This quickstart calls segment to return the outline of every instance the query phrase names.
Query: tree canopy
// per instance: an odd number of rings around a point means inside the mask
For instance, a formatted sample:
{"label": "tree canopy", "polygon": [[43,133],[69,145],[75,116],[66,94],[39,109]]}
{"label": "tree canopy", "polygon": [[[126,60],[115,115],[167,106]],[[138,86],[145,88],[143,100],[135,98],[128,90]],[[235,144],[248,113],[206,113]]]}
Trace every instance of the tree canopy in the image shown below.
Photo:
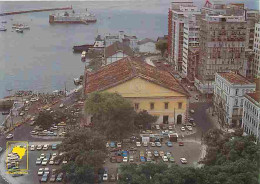
{"label": "tree canopy", "polygon": [[167,41],[160,41],[156,43],[156,49],[160,51],[161,51],[161,55],[163,56],[168,47],[168,45]]}
{"label": "tree canopy", "polygon": [[151,115],[145,110],[141,110],[143,111],[138,112],[135,117],[134,122],[134,123],[136,127],[142,126],[143,128],[148,129],[152,126],[150,125],[154,123],[157,121],[158,117],[156,116]]}
{"label": "tree canopy", "polygon": [[95,128],[109,139],[112,140],[121,140],[131,134],[134,128],[134,120],[135,112],[130,102],[118,94],[114,93],[99,92],[97,93],[93,93],[88,96],[85,103],[85,110],[87,114],[91,114],[93,117],[93,121]]}
{"label": "tree canopy", "polygon": [[95,132],[89,130],[83,129],[81,130],[76,130],[72,131],[67,134],[66,135],[60,146],[59,150],[65,153],[61,156],[63,157],[70,161],[74,161],[75,163],[76,164],[80,166],[84,165],[88,165],[92,167],[101,167],[106,157],[106,142],[103,136]]}
{"label": "tree canopy", "polygon": [[49,129],[51,125],[52,125],[54,121],[52,115],[50,113],[46,112],[40,112],[36,120],[35,124],[43,128],[44,129]]}

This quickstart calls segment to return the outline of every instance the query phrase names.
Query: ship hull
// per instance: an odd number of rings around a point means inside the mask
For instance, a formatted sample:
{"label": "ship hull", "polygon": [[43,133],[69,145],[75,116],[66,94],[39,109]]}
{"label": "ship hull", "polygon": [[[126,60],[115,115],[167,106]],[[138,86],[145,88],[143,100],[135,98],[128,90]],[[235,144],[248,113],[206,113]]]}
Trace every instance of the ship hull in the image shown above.
{"label": "ship hull", "polygon": [[50,24],[81,24],[94,23],[97,21],[95,20],[89,20],[87,21],[50,21]]}

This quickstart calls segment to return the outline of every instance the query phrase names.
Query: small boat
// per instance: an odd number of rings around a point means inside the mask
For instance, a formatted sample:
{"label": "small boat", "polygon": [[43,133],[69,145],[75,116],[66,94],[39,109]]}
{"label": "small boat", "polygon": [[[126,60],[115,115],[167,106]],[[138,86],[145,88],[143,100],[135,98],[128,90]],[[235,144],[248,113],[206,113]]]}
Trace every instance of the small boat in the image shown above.
{"label": "small boat", "polygon": [[86,60],[86,51],[83,51],[81,55],[81,60],[84,61]]}
{"label": "small boat", "polygon": [[0,23],[7,23],[7,21],[3,21]]}
{"label": "small boat", "polygon": [[23,30],[21,29],[16,29],[16,32],[21,33],[23,33]]}
{"label": "small boat", "polygon": [[2,115],[8,115],[9,113],[9,111],[6,111],[2,112]]}
{"label": "small boat", "polygon": [[30,29],[30,27],[26,25],[22,25],[22,26],[17,27],[20,29]]}
{"label": "small boat", "polygon": [[8,30],[4,27],[0,27],[0,31],[5,31]]}

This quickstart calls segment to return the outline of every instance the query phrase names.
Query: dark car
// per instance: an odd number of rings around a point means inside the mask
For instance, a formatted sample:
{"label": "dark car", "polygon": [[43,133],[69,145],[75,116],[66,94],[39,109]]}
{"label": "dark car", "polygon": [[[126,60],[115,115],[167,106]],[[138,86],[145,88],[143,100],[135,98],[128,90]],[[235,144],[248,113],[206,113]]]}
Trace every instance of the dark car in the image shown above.
{"label": "dark car", "polygon": [[44,174],[41,179],[41,182],[47,182],[48,180],[48,178],[49,174]]}
{"label": "dark car", "polygon": [[119,163],[123,162],[123,157],[121,156],[117,156],[117,163]]}
{"label": "dark car", "polygon": [[111,162],[113,163],[117,162],[117,160],[116,156],[112,156],[110,159]]}
{"label": "dark car", "polygon": [[59,165],[61,163],[61,159],[56,159],[58,160],[55,160],[54,164],[57,165]]}
{"label": "dark car", "polygon": [[63,178],[63,173],[59,173],[56,179],[56,181],[61,182]]}

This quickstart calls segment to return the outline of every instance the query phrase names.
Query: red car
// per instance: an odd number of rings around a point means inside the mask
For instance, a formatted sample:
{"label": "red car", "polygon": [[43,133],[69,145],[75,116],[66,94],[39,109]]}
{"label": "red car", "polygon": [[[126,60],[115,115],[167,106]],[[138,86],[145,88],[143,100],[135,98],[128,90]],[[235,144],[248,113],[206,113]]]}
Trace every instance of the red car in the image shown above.
{"label": "red car", "polygon": [[183,142],[179,142],[179,146],[184,146],[184,143]]}
{"label": "red car", "polygon": [[123,157],[121,156],[117,156],[117,163],[119,163],[123,162]]}

